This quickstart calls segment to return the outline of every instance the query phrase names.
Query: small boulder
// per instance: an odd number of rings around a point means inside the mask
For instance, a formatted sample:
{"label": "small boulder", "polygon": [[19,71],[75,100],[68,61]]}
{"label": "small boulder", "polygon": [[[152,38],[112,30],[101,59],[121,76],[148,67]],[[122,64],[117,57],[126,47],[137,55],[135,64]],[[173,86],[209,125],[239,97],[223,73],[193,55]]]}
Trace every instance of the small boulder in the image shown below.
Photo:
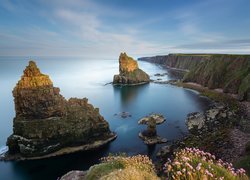
{"label": "small boulder", "polygon": [[173,150],[173,149],[171,145],[167,145],[162,147],[161,147],[159,151],[157,152],[156,156],[159,157],[165,157],[171,154]]}
{"label": "small boulder", "polygon": [[203,128],[205,124],[205,115],[203,113],[195,112],[196,113],[192,113],[188,114],[186,121],[187,126],[189,131],[191,131],[196,128],[197,129],[199,130]]}

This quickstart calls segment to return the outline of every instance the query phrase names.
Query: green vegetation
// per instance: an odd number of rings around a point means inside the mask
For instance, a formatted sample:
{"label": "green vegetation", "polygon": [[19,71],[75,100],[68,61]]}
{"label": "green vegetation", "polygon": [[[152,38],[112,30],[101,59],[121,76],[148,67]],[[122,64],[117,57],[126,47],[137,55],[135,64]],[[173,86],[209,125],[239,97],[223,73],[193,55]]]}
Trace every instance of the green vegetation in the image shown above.
{"label": "green vegetation", "polygon": [[245,169],[241,169],[235,170],[232,166],[232,164],[224,162],[221,160],[216,160],[215,156],[208,153],[195,148],[185,148],[174,154],[174,159],[168,161],[165,165],[166,169],[166,173],[169,179],[189,180],[212,179],[216,179],[245,180],[249,180],[245,173]]}
{"label": "green vegetation", "polygon": [[205,57],[203,56],[209,57],[213,57],[211,56],[216,57],[222,57],[226,56],[231,57],[250,57],[250,55],[248,54],[207,54],[203,53],[205,54],[201,53],[202,54],[196,53],[189,53],[191,54],[187,53],[183,54],[185,53],[175,53],[177,54],[172,54],[170,55],[183,56],[201,56]]}
{"label": "green vegetation", "polygon": [[[250,97],[250,74],[249,72],[245,72],[249,74],[243,79],[241,84],[239,88],[239,95],[242,96],[247,96],[242,98],[246,99],[250,99],[249,95]],[[246,92],[248,93],[245,93]]]}
{"label": "green vegetation", "polygon": [[116,170],[123,169],[124,169],[124,166],[122,162],[117,160],[118,161],[114,161],[111,163],[103,163],[96,165],[92,166],[88,172],[86,176],[86,179],[90,180],[94,180],[99,179],[105,175],[106,175]]}
{"label": "green vegetation", "polygon": [[246,171],[248,176],[250,177],[250,154],[246,155],[240,158],[239,160],[234,163],[235,167],[238,168],[244,168]]}
{"label": "green vegetation", "polygon": [[[244,169],[240,168],[238,169],[234,169],[231,163],[223,162],[221,159],[217,160],[215,156],[209,153],[200,150],[195,148],[186,148],[178,151],[173,154],[172,160],[168,159],[163,168],[164,173],[161,175],[161,179],[168,179],[172,180],[176,179],[183,180],[217,179],[234,180],[249,180]],[[102,180],[116,179],[147,180],[158,180],[160,179],[155,172],[155,168],[151,160],[147,156],[143,155],[138,155],[130,157],[123,154],[118,155],[110,155],[101,159],[101,163],[93,166],[90,168],[84,177],[84,179],[89,180],[101,179]],[[249,158],[243,161],[249,162]],[[241,167],[240,163],[237,167]]]}
{"label": "green vegetation", "polygon": [[137,179],[154,180],[158,179],[157,175],[156,175],[154,166],[152,162],[147,156],[139,155],[131,157],[125,157],[124,155],[112,156],[112,155],[105,158],[102,158],[102,163],[99,164],[91,167],[86,176],[86,180],[105,179]]}
{"label": "green vegetation", "polygon": [[[234,94],[238,94],[241,100],[249,100],[250,82],[250,55],[229,55],[218,54],[214,55],[210,55],[208,59],[204,60],[203,56],[201,56],[202,61],[192,60],[185,60],[188,61],[193,61],[197,63],[189,67],[189,72],[184,75],[183,81],[186,82],[190,81],[191,82],[195,82],[200,84],[211,89],[222,88],[224,92],[232,93]],[[182,63],[187,63],[186,61]]]}

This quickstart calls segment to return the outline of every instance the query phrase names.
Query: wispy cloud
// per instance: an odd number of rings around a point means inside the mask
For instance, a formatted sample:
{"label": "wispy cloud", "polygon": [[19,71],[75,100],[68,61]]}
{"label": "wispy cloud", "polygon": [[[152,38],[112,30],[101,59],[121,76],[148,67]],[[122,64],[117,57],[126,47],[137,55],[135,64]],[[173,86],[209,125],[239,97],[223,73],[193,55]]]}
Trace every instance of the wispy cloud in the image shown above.
{"label": "wispy cloud", "polygon": [[[112,1],[103,4],[98,1],[88,0],[56,0],[52,1],[48,0],[26,1],[10,1],[4,0],[0,6],[6,10],[12,19],[8,23],[3,16],[0,20],[4,22],[0,27],[0,55],[72,55],[93,57],[100,58],[116,57],[122,51],[126,51],[133,56],[151,55],[175,52],[177,51],[182,52],[205,52],[209,51],[214,52],[239,52],[250,53],[249,49],[248,32],[236,34],[238,36],[231,36],[236,33],[227,28],[224,15],[232,15],[235,6],[235,1],[228,0],[228,5],[225,7],[225,0],[200,1],[199,3],[191,3],[190,5],[176,6],[175,8],[160,12],[157,11],[156,7],[152,7],[152,14],[146,10],[142,10],[138,11],[134,9],[119,8],[107,5]],[[247,21],[244,16],[240,16],[245,26],[247,26]],[[234,31],[244,32],[242,28],[237,30],[235,26]],[[246,0],[238,0],[242,3]]]}

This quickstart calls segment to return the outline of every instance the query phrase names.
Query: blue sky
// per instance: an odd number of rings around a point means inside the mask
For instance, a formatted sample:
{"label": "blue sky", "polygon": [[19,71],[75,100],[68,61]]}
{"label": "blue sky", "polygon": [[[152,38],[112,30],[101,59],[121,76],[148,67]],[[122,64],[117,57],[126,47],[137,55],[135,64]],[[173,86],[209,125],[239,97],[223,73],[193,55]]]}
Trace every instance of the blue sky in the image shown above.
{"label": "blue sky", "polygon": [[116,58],[120,52],[126,51],[130,55],[135,57],[166,54],[171,53],[239,53],[250,54],[250,0],[0,0],[0,55],[9,56],[83,56],[87,58]]}

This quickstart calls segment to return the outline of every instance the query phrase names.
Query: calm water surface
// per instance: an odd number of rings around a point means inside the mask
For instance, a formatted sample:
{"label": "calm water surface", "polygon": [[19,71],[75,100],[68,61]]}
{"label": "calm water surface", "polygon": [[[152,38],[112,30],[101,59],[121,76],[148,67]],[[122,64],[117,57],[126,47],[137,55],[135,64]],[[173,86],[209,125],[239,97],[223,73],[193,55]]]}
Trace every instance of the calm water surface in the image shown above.
{"label": "calm water surface", "polygon": [[[90,103],[100,108],[100,112],[110,124],[110,128],[118,134],[118,138],[108,145],[98,150],[89,152],[82,152],[43,160],[39,160],[16,162],[0,162],[0,179],[56,179],[71,170],[86,170],[92,165],[98,162],[100,158],[111,153],[125,152],[130,155],[134,155],[139,153],[148,155],[154,159],[157,151],[162,145],[149,148],[138,138],[138,133],[147,127],[137,124],[138,119],[153,112],[162,114],[168,119],[165,123],[157,127],[158,134],[166,138],[171,141],[182,137],[187,131],[185,124],[186,115],[191,112],[206,110],[210,102],[206,98],[200,97],[197,92],[168,85],[151,83],[144,85],[129,87],[115,87],[110,84],[106,85],[104,84],[111,82],[114,74],[118,74],[118,60],[87,60],[80,58],[35,57],[37,64],[43,73],[50,75],[55,87],[60,87],[61,93],[65,98],[76,97],[80,98],[87,97]],[[25,57],[0,57],[0,149],[4,148],[7,138],[12,132],[13,118],[15,115],[12,91],[14,87],[28,63],[29,58]],[[159,66],[146,62],[139,62],[140,68],[146,71],[151,77],[151,79],[158,79],[153,74],[160,73],[166,73],[167,71]],[[128,112],[133,116],[125,119],[113,115],[124,111]],[[175,77],[168,75],[160,78],[168,80]]]}

